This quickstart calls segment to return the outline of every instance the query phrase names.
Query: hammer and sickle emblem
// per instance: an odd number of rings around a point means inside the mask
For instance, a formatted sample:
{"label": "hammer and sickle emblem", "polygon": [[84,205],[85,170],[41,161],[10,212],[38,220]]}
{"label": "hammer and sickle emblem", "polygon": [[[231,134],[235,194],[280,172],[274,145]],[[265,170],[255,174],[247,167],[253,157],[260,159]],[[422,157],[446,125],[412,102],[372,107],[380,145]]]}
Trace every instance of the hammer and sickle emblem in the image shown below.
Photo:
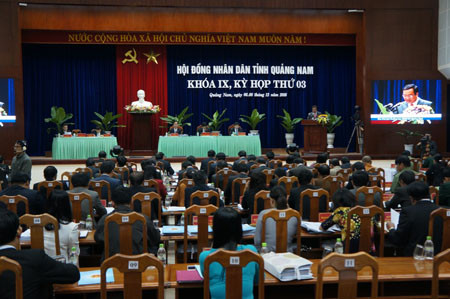
{"label": "hammer and sickle emblem", "polygon": [[135,49],[133,47],[133,49],[128,51],[125,53],[125,57],[129,57],[122,60],[123,65],[124,64],[128,62],[136,62],[134,63],[138,64],[138,62],[136,58],[137,56]]}

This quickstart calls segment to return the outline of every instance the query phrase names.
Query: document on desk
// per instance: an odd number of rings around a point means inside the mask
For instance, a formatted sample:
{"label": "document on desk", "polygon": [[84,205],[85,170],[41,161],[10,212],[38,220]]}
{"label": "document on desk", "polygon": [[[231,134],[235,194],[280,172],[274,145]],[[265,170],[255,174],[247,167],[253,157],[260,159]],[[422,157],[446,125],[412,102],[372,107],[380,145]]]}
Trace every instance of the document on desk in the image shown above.
{"label": "document on desk", "polygon": [[[100,284],[100,270],[94,270],[90,271],[80,271],[80,280],[78,281],[78,285],[83,285]],[[114,278],[113,269],[111,268],[106,271],[106,283],[110,283],[114,282]]]}
{"label": "document on desk", "polygon": [[[399,222],[400,213],[393,209],[390,209],[390,220],[394,225],[394,227],[396,230]],[[388,232],[389,230],[387,228],[387,224],[385,221],[385,231]]]}
{"label": "document on desk", "polygon": [[332,233],[341,231],[341,230],[338,225],[334,225],[327,230],[325,231],[320,229],[321,223],[322,222],[314,222],[306,221],[302,221],[301,223],[301,227],[305,229],[310,233]]}
{"label": "document on desk", "polygon": [[271,252],[263,256],[264,260],[264,269],[277,278],[281,281],[287,281],[308,279],[312,279],[312,275],[311,268],[312,262],[306,259],[289,252],[285,253],[277,253]]}
{"label": "document on desk", "polygon": [[164,207],[162,208],[163,212],[183,212],[187,209],[184,207],[175,206],[171,206],[167,208]]}

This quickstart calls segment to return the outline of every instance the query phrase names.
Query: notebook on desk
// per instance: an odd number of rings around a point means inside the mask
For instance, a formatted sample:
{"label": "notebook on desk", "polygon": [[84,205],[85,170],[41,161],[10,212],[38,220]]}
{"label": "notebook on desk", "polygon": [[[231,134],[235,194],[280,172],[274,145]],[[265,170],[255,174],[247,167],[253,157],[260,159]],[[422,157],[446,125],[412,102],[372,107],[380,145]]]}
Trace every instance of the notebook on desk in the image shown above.
{"label": "notebook on desk", "polygon": [[184,283],[199,283],[203,281],[203,277],[200,273],[199,265],[195,265],[197,266],[187,266],[189,267],[193,267],[193,269],[183,270],[177,270],[176,272],[176,276],[177,282],[181,284]]}

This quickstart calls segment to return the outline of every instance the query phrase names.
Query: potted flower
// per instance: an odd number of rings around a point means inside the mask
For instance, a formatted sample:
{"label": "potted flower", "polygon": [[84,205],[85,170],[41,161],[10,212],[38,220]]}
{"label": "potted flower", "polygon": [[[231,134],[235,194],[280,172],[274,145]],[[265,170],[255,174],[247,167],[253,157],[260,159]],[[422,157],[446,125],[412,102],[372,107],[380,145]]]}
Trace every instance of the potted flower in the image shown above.
{"label": "potted flower", "polygon": [[59,134],[62,130],[62,125],[65,124],[70,125],[74,125],[74,123],[67,123],[66,121],[73,118],[73,114],[71,113],[66,113],[64,108],[55,106],[54,106],[52,107],[51,108],[51,116],[50,118],[46,118],[43,120],[47,123],[51,122],[55,124],[55,127],[48,128],[47,131],[49,135],[52,130],[54,130],[58,131],[55,133]]}
{"label": "potted flower", "polygon": [[114,128],[119,127],[126,127],[126,125],[118,125],[117,123],[117,119],[123,115],[121,114],[113,115],[113,113],[111,112],[106,111],[105,115],[101,115],[100,113],[96,112],[93,113],[100,119],[98,120],[91,120],[92,123],[96,125],[97,131],[97,132],[102,131],[103,131],[107,134],[111,134],[111,130]]}
{"label": "potted flower", "polygon": [[189,108],[189,106],[186,106],[179,114],[174,116],[168,115],[167,115],[164,117],[160,117],[160,119],[167,123],[169,126],[170,127],[173,123],[177,122],[180,127],[189,126],[191,126],[191,123],[186,122],[187,119],[193,116],[193,113],[186,114],[186,113]]}
{"label": "potted flower", "polygon": [[412,156],[413,152],[414,144],[412,143],[412,139],[417,136],[423,137],[422,136],[424,135],[421,133],[416,131],[412,131],[405,129],[403,129],[394,133],[401,135],[405,138],[404,149],[409,151],[411,154]]}
{"label": "potted flower", "polygon": [[245,123],[247,123],[250,127],[251,128],[250,133],[256,135],[260,132],[256,129],[258,124],[265,119],[265,114],[260,114],[256,108],[254,108],[250,116],[246,115],[241,115],[241,116],[240,120]]}
{"label": "potted flower", "polygon": [[215,133],[220,133],[220,129],[223,124],[228,121],[229,121],[229,118],[222,118],[227,110],[228,109],[224,109],[219,115],[219,112],[217,111],[212,115],[212,117],[209,116],[204,113],[201,114],[209,120],[208,126],[209,125],[210,126],[214,134]]}
{"label": "potted flower", "polygon": [[302,120],[302,118],[296,118],[292,119],[289,112],[287,112],[284,108],[283,111],[284,115],[278,115],[276,116],[282,119],[281,125],[286,131],[286,132],[285,136],[287,145],[293,144],[294,136],[294,132],[293,134],[296,125],[300,123]]}
{"label": "potted flower", "polygon": [[334,143],[335,135],[334,130],[343,123],[342,117],[341,116],[333,115],[326,111],[325,110],[325,114],[319,115],[318,119],[317,120],[322,126],[326,127],[327,131],[327,148],[334,148],[333,143]]}

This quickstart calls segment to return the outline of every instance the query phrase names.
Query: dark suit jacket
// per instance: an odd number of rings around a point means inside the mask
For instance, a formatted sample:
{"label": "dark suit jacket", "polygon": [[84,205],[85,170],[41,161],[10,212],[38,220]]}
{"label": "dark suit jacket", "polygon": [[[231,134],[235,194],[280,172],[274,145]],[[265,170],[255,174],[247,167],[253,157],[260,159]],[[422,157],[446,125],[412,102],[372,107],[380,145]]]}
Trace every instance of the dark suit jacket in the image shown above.
{"label": "dark suit jacket", "polygon": [[[234,133],[235,133],[235,129],[233,128],[231,128],[228,130],[228,134],[231,135]],[[245,132],[240,126],[238,129],[238,132]]]}
{"label": "dark suit jacket", "polygon": [[444,178],[443,171],[445,167],[446,166],[440,163],[433,163],[426,172],[427,181],[430,186],[440,186],[442,183]]}
{"label": "dark suit jacket", "polygon": [[[77,282],[80,277],[79,271],[77,267],[71,264],[60,263],[45,254],[44,250],[39,249],[17,250],[10,248],[0,250],[0,256],[4,256],[18,262],[22,266],[23,289],[23,297],[28,299],[49,298],[53,283],[61,284],[65,284]],[[1,298],[15,298],[13,295],[15,290],[14,275],[10,272],[4,272],[0,277],[0,282]]]}
{"label": "dark suit jacket", "polygon": [[242,161],[246,161],[247,163],[247,160],[244,156],[242,159],[242,157],[234,161],[232,168],[232,170],[237,171],[237,165]]}
{"label": "dark suit jacket", "polygon": [[395,190],[394,196],[390,200],[385,203],[385,206],[388,211],[392,208],[393,209],[397,208],[398,205],[401,205],[401,208],[403,208],[411,205],[411,201],[409,196],[407,192],[407,188],[405,185],[404,187],[400,187]]}
{"label": "dark suit jacket", "polygon": [[156,161],[158,162],[162,162],[164,165],[164,170],[168,172],[171,175],[175,174],[174,173],[174,171],[169,161],[162,159]]}
{"label": "dark suit jacket", "polygon": [[[185,189],[185,205],[187,209],[190,205],[190,195],[197,191],[207,191],[212,190],[218,192],[218,190],[214,188],[211,188],[206,185],[200,185],[198,186],[191,187]],[[196,204],[197,205],[201,204],[200,203],[200,199],[198,198],[193,198],[192,205]],[[215,205],[216,205],[217,201],[218,200],[214,197],[213,196],[210,200],[210,204]],[[220,206],[223,206],[223,204],[220,200]]]}
{"label": "dark suit jacket", "polygon": [[170,129],[169,132],[171,134],[175,133],[182,134],[182,128],[180,127],[174,127]]}
{"label": "dark suit jacket", "polygon": [[[200,134],[204,132],[212,132],[212,130],[209,126],[205,126],[205,127],[199,127],[197,130],[198,133]],[[204,130],[202,129],[204,128]]]}
{"label": "dark suit jacket", "polygon": [[[11,196],[20,195],[24,196],[28,199],[29,213],[35,215],[44,213],[45,209],[45,201],[43,197],[42,197],[40,193],[34,190],[27,189],[17,185],[12,185],[4,190],[0,192],[0,196],[5,195]],[[25,214],[25,205],[20,203],[19,202],[17,209],[17,213],[19,217]]]}
{"label": "dark suit jacket", "polygon": [[206,174],[208,174],[208,162],[212,160],[214,160],[214,158],[209,157],[201,161],[201,165],[200,170],[201,170]]}
{"label": "dark suit jacket", "polygon": [[[146,193],[153,192],[157,193],[157,191],[155,188],[151,188],[142,186],[130,186],[131,196],[133,196],[137,193],[141,192],[142,193]],[[158,216],[160,212],[158,208],[158,204],[156,200],[154,200],[153,202],[152,200],[151,213],[151,220],[159,219],[158,218]],[[140,201],[135,201],[134,203],[133,210],[139,213],[141,213],[141,205]],[[163,203],[161,203],[161,208],[163,205]]]}
{"label": "dark suit jacket", "polygon": [[[148,247],[148,252],[152,253],[156,255],[160,240],[160,232],[154,226],[151,220],[144,214],[147,223]],[[143,232],[142,223],[136,221],[132,226],[133,255],[143,253]],[[116,223],[110,223],[109,229],[110,247],[109,245],[110,256],[120,252],[120,241],[119,228]],[[104,244],[104,236],[105,220],[108,215],[104,215],[100,220],[97,227],[94,237],[96,241],[101,244]],[[121,205],[116,207],[112,213],[129,213],[133,212],[129,206]],[[104,251],[102,255],[102,261],[104,258]]]}
{"label": "dark suit jacket", "polygon": [[[253,214],[254,210],[254,202],[255,196],[259,191],[266,190],[264,189],[258,190],[252,189],[248,189],[244,194],[242,202],[242,207],[244,210],[248,210],[249,214]],[[263,209],[264,211],[264,201],[260,199],[257,203],[257,211],[258,215]],[[251,217],[248,217],[247,220],[248,223],[251,223]]]}
{"label": "dark suit jacket", "polygon": [[100,174],[100,172],[99,168],[97,168],[93,166],[91,166],[87,167],[91,169],[93,173],[93,177],[95,178],[96,177]]}
{"label": "dark suit jacket", "polygon": [[446,207],[450,206],[450,182],[449,182],[441,185],[439,189],[439,205],[442,206],[446,206]]}
{"label": "dark suit jacket", "polygon": [[[307,189],[319,189],[319,188],[310,184],[306,185],[300,185],[299,187],[291,189],[291,191],[288,202],[289,206],[290,207],[298,211],[300,211],[300,194]],[[310,218],[310,201],[309,197],[305,196],[303,200],[303,204],[302,219],[306,219],[305,220]],[[324,212],[328,211],[328,207],[326,207],[326,201],[324,197],[319,198],[319,210],[320,212]]]}
{"label": "dark suit jacket", "polygon": [[[416,244],[424,244],[426,237],[428,234],[428,223],[431,212],[439,207],[430,201],[420,201],[413,205],[406,207],[401,210],[399,222],[397,229],[391,229],[387,237],[389,241],[398,247],[403,248],[403,252],[405,256],[412,256]],[[441,246],[442,234],[441,220],[438,216],[434,226],[433,229],[433,238],[435,253],[438,253]]]}
{"label": "dark suit jacket", "polygon": [[[99,181],[104,180],[110,183],[111,194],[118,186],[122,185],[122,183],[120,179],[113,178],[107,175],[101,175],[93,179],[93,181]],[[107,198],[107,189],[105,186],[102,190],[101,198],[103,199]]]}
{"label": "dark suit jacket", "polygon": [[[224,193],[225,199],[225,204],[228,205],[230,204],[232,197],[232,185],[233,181],[237,178],[248,178],[248,176],[247,175],[243,173],[239,173],[238,175],[232,176],[229,177],[227,187]],[[236,197],[234,200],[236,203],[239,203],[239,196],[243,195],[241,194],[239,194],[239,188],[237,187],[235,191]]]}

